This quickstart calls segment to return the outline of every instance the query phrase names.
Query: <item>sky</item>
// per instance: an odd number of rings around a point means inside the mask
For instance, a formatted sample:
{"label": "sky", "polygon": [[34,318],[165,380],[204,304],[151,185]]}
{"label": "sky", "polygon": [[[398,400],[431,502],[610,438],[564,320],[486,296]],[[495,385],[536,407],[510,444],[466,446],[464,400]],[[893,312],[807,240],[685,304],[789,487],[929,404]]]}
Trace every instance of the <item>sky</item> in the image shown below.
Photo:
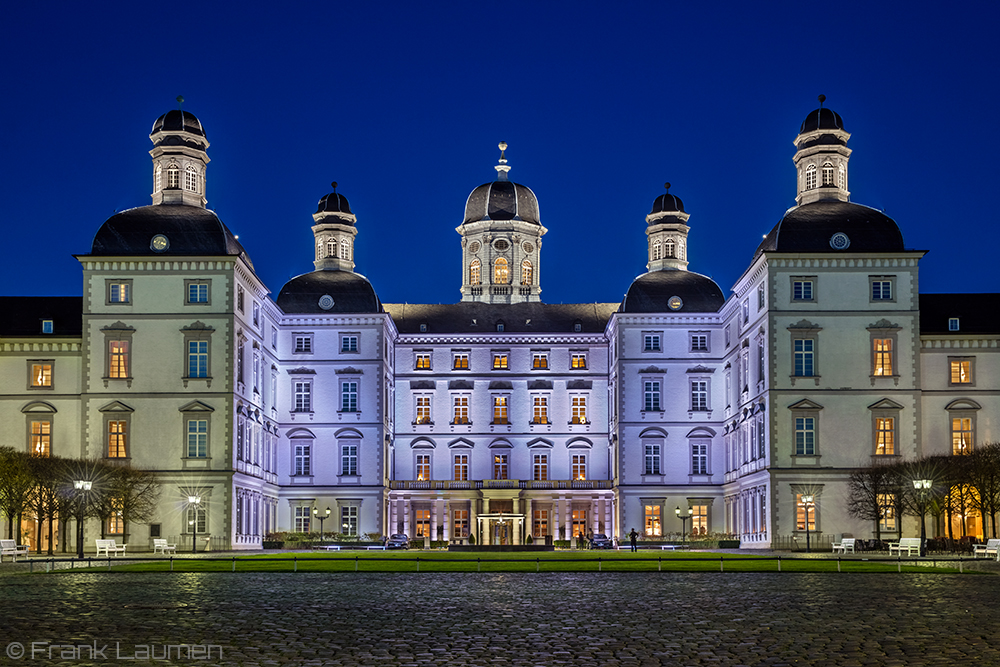
{"label": "sky", "polygon": [[794,137],[822,93],[851,133],[851,201],[880,209],[899,223],[907,248],[929,251],[921,263],[920,292],[1000,292],[1000,275],[993,264],[1000,237],[994,197],[1000,137],[982,117],[1000,106],[994,29],[1000,19],[1000,2],[933,3],[551,2],[402,3],[209,2],[168,7],[149,3],[16,3],[6,8],[0,51],[3,91],[0,178],[0,295],[80,295],[83,275],[73,255],[86,254],[101,223],[117,211],[149,204],[152,184],[149,132],[155,118],[175,107],[178,94],[204,125],[209,141],[208,204],[238,237],[274,298],[288,279],[313,269],[312,213],[335,179],[358,217],[355,262],[385,303],[457,303],[462,274],[459,226],[469,192],[495,177],[499,141],[507,141],[511,178],[536,192],[545,228],[539,272],[543,300],[550,303],[616,302],[646,268],[645,216],[667,180],[690,214],[689,269],[710,276],[729,294],[760,241],[795,201]]}

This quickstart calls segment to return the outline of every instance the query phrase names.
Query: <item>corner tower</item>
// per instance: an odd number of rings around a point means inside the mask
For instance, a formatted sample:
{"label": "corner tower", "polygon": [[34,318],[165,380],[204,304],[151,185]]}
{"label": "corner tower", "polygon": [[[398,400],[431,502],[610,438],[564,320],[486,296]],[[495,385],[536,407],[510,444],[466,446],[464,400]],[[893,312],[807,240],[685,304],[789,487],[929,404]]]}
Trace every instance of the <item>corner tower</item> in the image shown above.
{"label": "corner tower", "polygon": [[499,162],[495,167],[498,176],[495,181],[481,185],[472,191],[467,200],[464,221],[456,230],[462,237],[462,302],[501,303],[540,302],[540,258],[541,238],[548,230],[541,225],[537,199],[531,189],[508,179],[510,168],[505,157],[506,143],[501,141]]}
{"label": "corner tower", "polygon": [[[154,123],[149,137],[155,147],[150,152],[153,162],[153,181],[152,204],[185,205],[206,208],[206,172],[209,159],[207,155],[208,141],[201,123],[193,114],[177,109],[160,116]],[[178,97],[178,103],[183,103],[183,97]]]}
{"label": "corner tower", "polygon": [[315,240],[315,254],[314,265],[316,270],[334,270],[353,271],[355,267],[353,260],[354,239],[357,234],[356,217],[351,212],[348,200],[342,195],[336,192],[337,182],[331,182],[333,192],[324,196],[319,202],[317,211],[312,215],[315,223],[312,229]]}
{"label": "corner tower", "polygon": [[793,159],[797,172],[797,186],[796,203],[800,205],[821,201],[849,201],[848,180],[848,165],[851,149],[847,148],[847,142],[851,135],[844,130],[842,118],[835,112],[822,106],[826,99],[824,95],[819,95],[820,107],[807,115],[794,142],[797,149]]}
{"label": "corner tower", "polygon": [[686,223],[690,216],[684,210],[683,202],[677,197],[669,193],[670,182],[664,184],[667,192],[657,197],[654,201],[651,212],[646,216],[647,227],[648,257],[647,270],[652,271],[667,269],[686,270],[688,264],[686,252],[689,228]]}

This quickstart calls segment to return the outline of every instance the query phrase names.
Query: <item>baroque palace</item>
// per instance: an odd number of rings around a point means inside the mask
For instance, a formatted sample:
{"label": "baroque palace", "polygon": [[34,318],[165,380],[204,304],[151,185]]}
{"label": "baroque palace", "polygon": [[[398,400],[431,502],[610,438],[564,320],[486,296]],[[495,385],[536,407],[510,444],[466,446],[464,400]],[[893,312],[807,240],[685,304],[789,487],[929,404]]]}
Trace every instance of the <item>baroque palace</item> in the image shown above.
{"label": "baroque palace", "polygon": [[[333,188],[312,216],[314,270],[291,279],[273,299],[238,240],[206,204],[207,137],[197,117],[177,109],[158,118],[152,128],[153,203],[115,214],[97,229],[90,251],[77,256],[83,271],[83,297],[0,297],[0,432],[3,442],[40,455],[122,460],[157,472],[162,484],[158,517],[129,529],[128,545],[140,548],[157,536],[191,546],[192,535],[211,535],[213,548],[258,548],[268,532],[317,530],[312,509],[332,510],[327,532],[389,534],[510,544],[600,532],[623,538],[632,527],[652,538],[683,529],[674,507],[691,514],[690,531],[735,533],[745,547],[765,547],[809,531],[870,537],[876,527],[847,515],[847,479],[852,470],[875,461],[967,452],[975,443],[997,440],[1000,377],[998,295],[918,293],[920,250],[907,249],[897,223],[879,211],[850,201],[848,133],[839,114],[822,107],[807,114],[795,140],[796,200],[756,249],[738,282],[727,290],[688,267],[689,213],[670,190],[656,198],[645,220],[649,271],[634,280],[621,303],[550,305],[540,300],[543,225],[533,190],[511,180],[503,143],[495,180],[471,190],[460,225],[461,301],[448,305],[383,304],[352,261],[360,227],[347,199]],[[899,534],[904,526],[887,510],[880,530]],[[86,525],[88,542],[103,527]],[[102,529],[120,533],[120,521]]]}

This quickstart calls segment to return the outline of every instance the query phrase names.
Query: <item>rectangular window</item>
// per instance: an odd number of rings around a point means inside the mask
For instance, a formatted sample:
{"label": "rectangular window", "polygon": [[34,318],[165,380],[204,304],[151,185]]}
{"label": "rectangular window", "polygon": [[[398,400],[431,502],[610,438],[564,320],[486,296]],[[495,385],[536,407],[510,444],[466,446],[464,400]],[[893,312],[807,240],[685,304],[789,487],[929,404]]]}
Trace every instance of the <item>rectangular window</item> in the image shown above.
{"label": "rectangular window", "polygon": [[659,444],[648,443],[644,445],[644,474],[651,475],[657,475],[661,474],[661,449]]}
{"label": "rectangular window", "polygon": [[691,530],[691,535],[705,535],[708,531],[708,505],[702,504],[695,504],[690,506],[689,511],[692,523]]}
{"label": "rectangular window", "polygon": [[533,414],[532,423],[537,424],[548,424],[547,407],[547,397],[543,396],[533,396]]}
{"label": "rectangular window", "polygon": [[812,377],[814,374],[814,347],[815,341],[811,339],[793,339],[794,351],[794,375],[797,377]]}
{"label": "rectangular window", "polygon": [[469,511],[460,509],[453,511],[453,537],[459,539],[468,537],[469,533]]}
{"label": "rectangular window", "polygon": [[125,458],[127,454],[126,446],[127,422],[123,420],[108,420],[108,437],[107,454],[108,458]]}
{"label": "rectangular window", "polygon": [[953,455],[966,455],[971,453],[974,445],[972,419],[967,417],[954,417],[952,420],[952,431]]}
{"label": "rectangular window", "polygon": [[208,433],[208,420],[192,419],[187,421],[187,458],[203,458],[207,457]]}
{"label": "rectangular window", "polygon": [[415,537],[419,538],[430,537],[430,509],[419,509],[414,512],[415,518],[414,531]]}
{"label": "rectangular window", "polygon": [[954,385],[969,384],[973,383],[972,367],[972,363],[971,359],[954,359],[949,361],[950,369],[950,384]]}
{"label": "rectangular window", "polygon": [[761,284],[759,284],[757,289],[758,303],[758,311],[763,311],[765,308],[765,286],[762,282]]}
{"label": "rectangular window", "polygon": [[294,400],[294,412],[312,412],[311,395],[311,382],[307,381],[295,381],[293,384]]}
{"label": "rectangular window", "polygon": [[657,537],[662,536],[661,509],[661,505],[644,505],[644,534],[648,537]]}
{"label": "rectangular window", "polygon": [[271,329],[271,343],[272,349],[277,349],[277,343],[278,333],[276,327],[272,326]]}
{"label": "rectangular window", "polygon": [[814,285],[813,280],[794,280],[792,286],[792,297],[793,301],[813,301]]}
{"label": "rectangular window", "polygon": [[416,457],[416,481],[430,481],[431,477],[431,456],[428,454],[418,454]]}
{"label": "rectangular window", "polygon": [[51,362],[36,362],[31,364],[30,371],[30,386],[34,388],[51,388],[53,385],[52,371],[53,367]]}
{"label": "rectangular window", "polygon": [[255,327],[259,327],[260,321],[260,307],[258,302],[254,301],[252,311],[252,322]]}
{"label": "rectangular window", "polygon": [[876,440],[875,455],[891,455],[895,454],[894,431],[894,418],[890,417],[880,417],[875,419],[876,425]]}
{"label": "rectangular window", "polygon": [[312,353],[313,349],[312,342],[312,337],[307,335],[294,335],[294,348],[293,353],[298,354],[305,354]]}
{"label": "rectangular window", "polygon": [[697,475],[708,475],[708,445],[705,443],[692,443],[692,474]]}
{"label": "rectangular window", "polygon": [[493,356],[493,369],[495,370],[508,369],[508,353],[495,353]]}
{"label": "rectangular window", "polygon": [[816,505],[814,501],[807,502],[803,500],[804,494],[796,494],[796,530],[806,530],[807,520],[808,518],[808,531],[816,531]]}
{"label": "rectangular window", "polygon": [[52,334],[54,331],[54,324],[53,320],[47,319],[42,319],[41,324],[42,334]]}
{"label": "rectangular window", "polygon": [[341,475],[354,476],[358,475],[358,444],[355,442],[348,442],[341,445]]}
{"label": "rectangular window", "polygon": [[493,424],[508,424],[508,397],[504,396],[493,396]]}
{"label": "rectangular window", "polygon": [[742,315],[742,322],[745,326],[749,321],[749,313],[750,311],[749,306],[749,302],[745,300],[741,303]]}
{"label": "rectangular window", "polygon": [[586,355],[583,353],[571,353],[571,369],[586,369],[587,367]]}
{"label": "rectangular window", "polygon": [[307,476],[312,474],[311,469],[311,443],[294,444],[294,462],[293,475],[300,476]]}
{"label": "rectangular window", "polygon": [[494,460],[493,467],[493,479],[500,480],[504,480],[508,479],[508,461],[509,455],[505,453],[501,454],[498,453],[493,456]]}
{"label": "rectangular window", "polygon": [[533,510],[533,522],[532,533],[535,538],[543,538],[549,534],[549,530],[548,526],[549,522],[549,510]]}
{"label": "rectangular window", "polygon": [[109,377],[116,379],[125,379],[130,377],[129,360],[129,341],[115,341],[113,340],[108,342],[109,348]]}
{"label": "rectangular window", "polygon": [[893,300],[892,285],[892,281],[883,279],[871,279],[871,301],[889,301]]}
{"label": "rectangular window", "polygon": [[545,353],[532,353],[532,369],[539,370],[548,368],[548,355]]}
{"label": "rectangular window", "polygon": [[415,370],[431,370],[431,353],[418,353],[415,357]]}
{"label": "rectangular window", "polygon": [[453,369],[460,370],[469,370],[469,357],[468,353],[456,353],[453,358]]}
{"label": "rectangular window", "polygon": [[345,535],[354,537],[358,536],[359,508],[353,505],[341,505],[341,532]]}
{"label": "rectangular window", "polygon": [[469,424],[469,398],[466,396],[455,396],[454,399],[453,424]]}
{"label": "rectangular window", "polygon": [[108,283],[108,302],[112,304],[126,304],[130,303],[131,281],[118,282],[112,281]]}
{"label": "rectangular window", "polygon": [[880,514],[880,530],[887,532],[895,532],[898,528],[896,517],[895,498],[893,494],[879,494],[877,498]]}
{"label": "rectangular window", "polygon": [[188,341],[188,378],[204,378],[208,377],[208,341],[201,340],[195,341]]}
{"label": "rectangular window", "polygon": [[696,352],[705,352],[709,351],[708,342],[708,334],[699,333],[697,334],[691,334],[690,338],[691,346],[691,351]]}
{"label": "rectangular window", "polygon": [[949,318],[948,323],[948,331],[960,331],[960,318]]}
{"label": "rectangular window", "polygon": [[203,304],[208,303],[209,295],[209,285],[205,282],[192,282],[187,283],[187,303],[192,304]]}
{"label": "rectangular window", "polygon": [[454,481],[468,481],[469,477],[469,454],[454,454]]}
{"label": "rectangular window", "polygon": [[533,481],[548,481],[548,455],[546,454],[537,453],[533,455]]}
{"label": "rectangular window", "polygon": [[796,417],[794,421],[795,427],[795,454],[801,456],[815,456],[815,418],[811,417]]}
{"label": "rectangular window", "polygon": [[298,506],[300,507],[295,507],[294,526],[296,532],[308,533],[310,530],[310,520],[311,522],[310,508],[308,507]]}
{"label": "rectangular window", "polygon": [[724,338],[726,349],[731,345],[731,326],[727,325],[724,331]]}
{"label": "rectangular window", "polygon": [[49,457],[51,454],[51,421],[43,420],[45,421],[30,421],[30,436],[29,445],[31,455],[41,457]]}
{"label": "rectangular window", "polygon": [[341,412],[358,412],[358,381],[343,381],[341,385]]}
{"label": "rectangular window", "polygon": [[237,308],[240,313],[244,312],[244,290],[242,285],[237,285]]}
{"label": "rectangular window", "polygon": [[124,528],[124,523],[120,500],[112,500],[110,504],[111,513],[107,520],[106,527],[106,534],[117,535],[123,534]]}
{"label": "rectangular window", "polygon": [[583,539],[587,533],[587,514],[586,510],[572,510],[571,513],[572,531],[571,535],[578,537],[579,539]]}
{"label": "rectangular window", "polygon": [[585,424],[589,423],[587,420],[587,400],[585,396],[571,396],[571,422],[574,424]]}
{"label": "rectangular window", "polygon": [[573,454],[571,457],[571,479],[581,481],[587,479],[587,459],[586,454]]}
{"label": "rectangular window", "polygon": [[343,335],[341,338],[341,352],[348,353],[358,352],[358,344],[359,340],[357,335]]}
{"label": "rectangular window", "polygon": [[691,382],[691,411],[708,411],[708,382],[703,380],[696,380]]}
{"label": "rectangular window", "polygon": [[661,411],[660,396],[660,381],[644,381],[644,411],[648,412],[653,411],[657,412]]}
{"label": "rectangular window", "polygon": [[644,333],[644,351],[648,352],[661,350],[661,338],[659,334],[651,333]]}
{"label": "rectangular window", "polygon": [[415,396],[416,406],[416,413],[415,424],[431,424],[431,396]]}
{"label": "rectangular window", "polygon": [[881,339],[876,337],[873,341],[874,369],[873,375],[878,376],[884,376],[888,377],[893,375],[893,363],[892,338]]}

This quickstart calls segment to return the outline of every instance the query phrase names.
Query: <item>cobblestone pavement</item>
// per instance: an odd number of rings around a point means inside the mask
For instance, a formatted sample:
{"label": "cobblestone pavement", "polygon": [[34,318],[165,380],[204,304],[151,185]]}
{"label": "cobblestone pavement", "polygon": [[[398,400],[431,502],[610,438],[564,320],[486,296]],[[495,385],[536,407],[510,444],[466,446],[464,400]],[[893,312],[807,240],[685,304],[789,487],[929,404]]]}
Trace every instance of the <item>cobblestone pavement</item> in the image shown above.
{"label": "cobblestone pavement", "polygon": [[[630,666],[859,666],[1000,665],[1000,577],[987,575],[909,574],[576,573],[560,574],[210,573],[174,574],[81,572],[55,575],[11,575],[0,580],[0,665],[351,665]],[[217,646],[179,654],[178,644]],[[170,659],[142,660],[143,650],[156,659],[170,651]],[[51,648],[69,643],[74,649]]]}

